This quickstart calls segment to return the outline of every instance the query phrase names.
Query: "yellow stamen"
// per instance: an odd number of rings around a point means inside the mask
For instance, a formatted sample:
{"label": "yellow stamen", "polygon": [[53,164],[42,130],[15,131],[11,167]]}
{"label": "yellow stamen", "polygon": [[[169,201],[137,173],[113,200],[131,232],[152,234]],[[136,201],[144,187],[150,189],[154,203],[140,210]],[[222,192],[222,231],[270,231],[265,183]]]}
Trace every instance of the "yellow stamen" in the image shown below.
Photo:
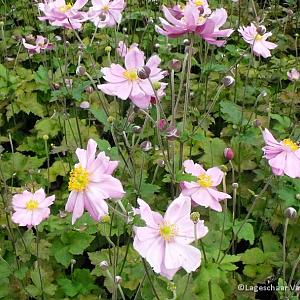
{"label": "yellow stamen", "polygon": [[203,6],[204,4],[205,3],[201,0],[195,0],[194,3],[196,6]]}
{"label": "yellow stamen", "polygon": [[213,182],[210,176],[205,174],[202,174],[198,176],[198,181],[197,181],[200,186],[203,187],[208,188],[212,186]]}
{"label": "yellow stamen", "polygon": [[39,204],[37,200],[31,199],[26,203],[26,209],[29,210],[33,211],[34,210],[38,208],[38,204]]}
{"label": "yellow stamen", "polygon": [[289,139],[284,139],[282,142],[285,146],[289,147],[292,151],[296,151],[300,148],[299,147],[295,142],[288,138]]}
{"label": "yellow stamen", "polygon": [[68,4],[62,6],[59,8],[60,12],[64,13],[71,9],[73,5],[69,2],[70,3],[66,3]]}
{"label": "yellow stamen", "polygon": [[102,9],[104,12],[108,12],[110,8],[109,7],[108,5],[104,5]]}
{"label": "yellow stamen", "polygon": [[162,236],[164,240],[168,242],[172,240],[176,235],[176,229],[175,225],[170,225],[167,223],[163,223],[165,224],[161,224],[159,230],[160,235]]}
{"label": "yellow stamen", "polygon": [[79,192],[85,190],[89,183],[89,175],[88,171],[81,166],[79,166],[75,168],[70,172],[70,177],[68,187],[70,191],[74,191]]}
{"label": "yellow stamen", "polygon": [[257,41],[259,41],[263,39],[263,36],[259,34],[256,34],[255,39]]}
{"label": "yellow stamen", "polygon": [[127,79],[128,80],[134,81],[138,79],[137,71],[134,69],[130,70],[127,70],[123,72],[123,77]]}

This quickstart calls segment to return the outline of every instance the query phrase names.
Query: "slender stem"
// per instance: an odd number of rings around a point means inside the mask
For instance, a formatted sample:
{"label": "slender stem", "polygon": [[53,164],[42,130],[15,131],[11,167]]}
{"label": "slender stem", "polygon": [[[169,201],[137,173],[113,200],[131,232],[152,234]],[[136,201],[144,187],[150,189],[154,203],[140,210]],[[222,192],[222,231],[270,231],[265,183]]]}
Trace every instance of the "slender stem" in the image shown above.
{"label": "slender stem", "polygon": [[147,266],[146,262],[144,258],[142,258],[143,265],[148,279],[152,289],[153,293],[157,299],[157,300],[161,300],[160,299],[156,291],[150,276]]}
{"label": "slender stem", "polygon": [[[220,257],[223,243],[224,236],[225,226],[227,211],[227,199],[225,199],[225,207],[223,213],[223,218],[222,229],[220,243],[218,255],[217,260],[218,261]],[[226,187],[226,173],[225,173],[222,180],[223,184],[223,192],[225,193],[227,192]]]}
{"label": "slender stem", "polygon": [[146,272],[145,272],[140,283],[134,298],[133,300],[137,300],[141,289],[146,277]]}
{"label": "slender stem", "polygon": [[39,249],[39,239],[38,226],[36,226],[36,247],[37,263],[39,276],[40,282],[40,284],[42,295],[41,294],[42,300],[44,300],[44,295],[43,282],[41,272],[40,266]]}
{"label": "slender stem", "polygon": [[182,295],[182,300],[184,300],[185,296],[189,283],[190,279],[191,279],[192,273],[189,273],[187,279],[186,283],[185,288]]}
{"label": "slender stem", "polygon": [[[247,214],[239,228],[236,233],[237,236],[240,231],[247,222],[255,207],[257,203],[258,199],[260,199],[262,196],[266,191],[269,186],[270,185],[273,178],[273,175],[271,175],[265,185],[261,191],[258,195],[255,195],[255,198],[252,205],[249,210]],[[232,246],[234,242],[234,240],[232,240],[228,248],[223,255],[219,262],[219,264],[221,263],[227,254],[229,250]]]}
{"label": "slender stem", "polygon": [[291,284],[296,270],[300,262],[300,252],[296,260],[291,273],[288,284],[288,287],[291,288]]}
{"label": "slender stem", "polygon": [[49,157],[48,142],[47,143],[48,138],[44,137],[44,141],[45,149],[47,160],[47,179],[48,181],[47,192],[49,195],[50,185],[50,162]]}
{"label": "slender stem", "polygon": [[287,232],[289,220],[289,218],[286,218],[284,227],[283,242],[283,249],[282,247],[283,255],[283,281],[285,285],[286,273],[286,242]]}

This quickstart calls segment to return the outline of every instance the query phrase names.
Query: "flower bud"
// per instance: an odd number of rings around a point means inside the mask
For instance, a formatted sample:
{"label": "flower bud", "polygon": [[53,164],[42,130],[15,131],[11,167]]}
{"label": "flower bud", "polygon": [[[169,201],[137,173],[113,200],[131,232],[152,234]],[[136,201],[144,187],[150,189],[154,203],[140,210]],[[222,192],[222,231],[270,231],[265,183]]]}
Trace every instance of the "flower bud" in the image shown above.
{"label": "flower bud", "polygon": [[72,265],[76,264],[76,260],[75,259],[71,259],[71,263]]}
{"label": "flower bud", "polygon": [[160,120],[156,122],[157,127],[161,130],[167,129],[166,128],[168,124],[167,120],[165,119],[160,119]]}
{"label": "flower bud", "polygon": [[182,65],[181,61],[177,59],[174,59],[169,62],[169,67],[170,69],[176,71],[174,72],[179,72],[181,69]]}
{"label": "flower bud", "polygon": [[108,269],[109,265],[107,261],[101,261],[99,265],[100,268],[104,271],[106,271]]}
{"label": "flower bud", "polygon": [[297,217],[297,211],[292,207],[287,207],[289,208],[285,209],[284,214],[285,217],[289,219],[296,219]]}
{"label": "flower bud", "polygon": [[67,212],[62,210],[59,210],[59,216],[60,218],[64,218],[67,217]]}
{"label": "flower bud", "polygon": [[122,280],[122,277],[120,276],[115,276],[115,283],[117,284],[121,284]]}
{"label": "flower bud", "polygon": [[133,133],[138,134],[141,132],[142,128],[140,126],[136,125],[132,127],[132,129]]}
{"label": "flower bud", "polygon": [[176,127],[171,125],[172,126],[169,126],[166,130],[166,137],[167,135],[168,140],[173,141],[180,137],[180,132]]}
{"label": "flower bud", "polygon": [[90,107],[90,103],[88,101],[84,101],[80,103],[80,108],[85,109],[89,109]]}
{"label": "flower bud", "polygon": [[52,86],[54,90],[59,90],[60,88],[60,84],[58,83],[53,83]]}
{"label": "flower bud", "polygon": [[165,161],[163,160],[159,160],[158,159],[157,164],[159,167],[164,167],[165,165]]}
{"label": "flower bud", "polygon": [[147,152],[151,150],[152,148],[152,143],[149,141],[143,141],[140,145],[141,150],[145,152]]}
{"label": "flower bud", "polygon": [[222,82],[225,87],[229,87],[231,86],[235,83],[235,79],[231,76],[225,76],[222,80]]}
{"label": "flower bud", "polygon": [[76,73],[78,76],[82,76],[86,74],[86,68],[83,66],[78,66],[76,69]]}
{"label": "flower bud", "polygon": [[253,123],[252,123],[254,127],[259,127],[263,124],[262,123],[259,119],[257,119],[253,120]]}
{"label": "flower bud", "polygon": [[188,46],[190,43],[191,42],[187,39],[184,39],[183,41],[183,45]]}
{"label": "flower bud", "polygon": [[106,46],[105,48],[105,52],[110,53],[112,49],[110,46]]}
{"label": "flower bud", "polygon": [[67,88],[71,88],[73,84],[73,80],[71,79],[65,79],[65,84]]}
{"label": "flower bud", "polygon": [[257,33],[262,36],[263,35],[266,33],[266,27],[262,25],[261,25],[257,27]]}
{"label": "flower bud", "polygon": [[296,199],[299,200],[300,200],[300,193],[297,193],[295,196]]}
{"label": "flower bud", "polygon": [[196,225],[200,219],[200,213],[198,212],[192,212],[190,216],[190,218]]}
{"label": "flower bud", "polygon": [[149,78],[150,72],[151,74],[151,69],[147,66],[142,66],[144,67],[140,67],[137,71],[137,74],[140,79],[145,79]]}
{"label": "flower bud", "polygon": [[47,135],[43,135],[43,138],[46,142],[49,138],[49,136]]}
{"label": "flower bud", "polygon": [[157,49],[161,48],[160,47],[160,44],[158,43],[157,43],[153,46]]}
{"label": "flower bud", "polygon": [[224,156],[226,160],[231,161],[234,157],[234,151],[230,148],[225,148],[224,151]]}
{"label": "flower bud", "polygon": [[101,12],[98,16],[100,21],[102,21],[102,22],[106,20],[107,15],[105,13]]}
{"label": "flower bud", "polygon": [[236,183],[232,183],[232,188],[234,189],[238,189],[238,185],[239,187],[238,183],[234,182]]}
{"label": "flower bud", "polygon": [[54,38],[56,42],[60,42],[62,40],[61,36],[57,35],[54,37]]}
{"label": "flower bud", "polygon": [[110,123],[114,123],[115,119],[115,117],[111,116],[110,115],[107,119],[107,122]]}
{"label": "flower bud", "polygon": [[91,86],[87,86],[89,87],[86,87],[85,92],[88,94],[92,94],[90,93],[94,92],[94,88]]}

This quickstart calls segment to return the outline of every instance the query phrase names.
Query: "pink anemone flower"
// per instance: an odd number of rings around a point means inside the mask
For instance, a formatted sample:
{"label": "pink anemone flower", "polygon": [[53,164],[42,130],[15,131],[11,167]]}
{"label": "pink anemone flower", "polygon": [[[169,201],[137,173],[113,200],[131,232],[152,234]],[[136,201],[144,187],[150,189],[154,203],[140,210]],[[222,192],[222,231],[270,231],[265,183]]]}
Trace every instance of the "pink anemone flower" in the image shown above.
{"label": "pink anemone flower", "polygon": [[220,27],[224,25],[227,19],[227,14],[226,10],[222,8],[218,9],[214,12],[208,17],[202,13],[195,4],[191,2],[189,2],[182,11],[182,15],[181,19],[177,19],[174,15],[174,12],[167,8],[168,7],[163,6],[164,15],[166,19],[160,18],[162,24],[162,28],[156,25],[156,31],[161,34],[167,36],[171,38],[175,38],[182,35],[189,33],[194,33],[198,35],[209,43],[218,46],[222,46],[225,44],[225,40],[218,40],[218,38],[228,37],[232,34],[233,30],[232,29],[220,30]]}
{"label": "pink anemone flower", "polygon": [[45,0],[45,3],[39,3],[38,7],[44,14],[44,16],[38,18],[43,21],[48,20],[52,26],[57,26],[66,28],[71,29],[77,29],[81,28],[83,22],[86,21],[87,17],[86,13],[79,10],[89,1],[87,0],[77,0],[73,6],[70,2],[66,3],[65,0]]}
{"label": "pink anemone flower", "polygon": [[268,162],[272,169],[272,171],[275,175],[282,176],[285,174],[292,178],[296,178],[300,177],[300,152],[299,145],[290,139],[289,138],[282,140],[284,141],[279,142],[275,139],[268,129],[263,130],[263,137],[266,144],[262,149],[264,153],[264,157],[268,160]]}
{"label": "pink anemone flower", "polygon": [[12,199],[12,204],[14,211],[12,217],[12,221],[17,224],[21,226],[26,226],[29,228],[39,225],[42,221],[48,218],[50,214],[49,206],[52,205],[55,199],[55,196],[46,197],[45,191],[42,188],[37,191],[33,193],[25,190],[23,193],[14,195]]}
{"label": "pink anemone flower", "polygon": [[[162,70],[158,67],[161,61],[157,54],[150,57],[146,64],[150,71],[149,78],[144,79],[138,78],[138,69],[145,66],[145,57],[143,52],[135,46],[133,46],[126,50],[127,52],[124,58],[125,64],[125,68],[118,64],[111,64],[111,66],[102,68],[101,70],[107,83],[98,85],[98,88],[107,95],[116,96],[123,100],[130,99],[138,108],[148,108],[152,97],[158,96],[159,97],[163,96],[163,91],[167,84],[159,81],[166,76],[166,72]],[[156,89],[156,92],[152,89]]]}
{"label": "pink anemone flower", "polygon": [[296,70],[298,69],[292,68],[291,70],[287,72],[288,79],[291,81],[298,81],[300,79],[300,75],[299,71]]}
{"label": "pink anemone flower", "polygon": [[95,221],[99,221],[101,217],[108,214],[108,204],[103,200],[110,198],[117,199],[121,199],[125,193],[120,181],[112,176],[112,174],[118,165],[119,161],[110,161],[110,158],[106,156],[104,152],[100,152],[95,159],[97,144],[93,139],[89,139],[87,149],[88,150],[77,148],[76,152],[79,162],[70,173],[70,175],[68,187],[71,192],[66,205],[65,210],[69,212],[73,212],[72,219],[72,225],[83,214],[84,208],[88,211],[90,215]]}
{"label": "pink anemone flower", "polygon": [[194,230],[196,225],[196,234],[198,240],[207,234],[208,230],[203,221],[200,221],[195,225],[190,218],[191,208],[191,201],[189,197],[179,196],[168,207],[163,218],[160,214],[151,210],[148,204],[141,199],[138,199],[139,209],[135,210],[140,214],[141,219],[145,221],[146,227],[134,227],[135,235],[133,245],[134,249],[144,258],[145,258],[154,270],[154,271],[171,280],[176,272],[182,267],[189,273],[196,270],[201,265],[201,252],[195,247],[190,245],[195,239]]}
{"label": "pink anemone flower", "polygon": [[260,29],[258,33],[258,29],[252,22],[251,25],[247,27],[242,26],[238,30],[239,32],[242,36],[245,42],[251,45],[253,49],[253,53],[257,56],[261,56],[265,58],[270,57],[271,53],[269,49],[274,49],[278,46],[277,45],[271,42],[267,41],[268,37],[272,36],[272,32],[265,32],[266,30],[264,26],[260,26]]}
{"label": "pink anemone flower", "polygon": [[88,14],[88,18],[93,22],[96,27],[101,28],[108,27],[112,27],[120,23],[122,18],[122,14],[121,14],[125,7],[125,3],[124,0],[92,0],[92,5],[93,5],[89,10]]}
{"label": "pink anemone flower", "polygon": [[27,49],[29,54],[32,55],[36,53],[38,53],[38,54],[45,50],[49,50],[53,49],[53,45],[52,44],[48,42],[48,39],[38,34],[35,40],[35,45],[27,43],[26,44],[26,40],[23,38],[22,40],[23,46]]}
{"label": "pink anemone flower", "polygon": [[[198,9],[202,16],[211,14],[211,10],[210,9],[207,1],[205,0],[189,0],[189,3],[194,4]],[[180,5],[181,4],[177,4],[172,7],[170,7],[168,8],[171,14],[177,19],[181,19],[184,15],[184,6]]]}
{"label": "pink anemone flower", "polygon": [[120,41],[118,44],[118,46],[116,50],[119,56],[123,58],[125,57],[128,52],[129,51],[134,48],[138,48],[138,44],[136,43],[134,43],[128,48],[125,42],[124,41]]}
{"label": "pink anemone flower", "polygon": [[219,202],[220,201],[225,199],[229,199],[232,197],[228,194],[223,192],[218,191],[216,187],[221,183],[223,178],[224,174],[218,167],[214,167],[209,169],[205,171],[200,164],[195,163],[191,160],[186,160],[183,164],[186,173],[196,176],[198,180],[195,182],[182,182],[180,185],[182,190],[181,194],[184,196],[189,196],[193,201],[195,205],[200,205],[205,207],[209,207],[214,210],[220,212],[222,211],[222,207]]}

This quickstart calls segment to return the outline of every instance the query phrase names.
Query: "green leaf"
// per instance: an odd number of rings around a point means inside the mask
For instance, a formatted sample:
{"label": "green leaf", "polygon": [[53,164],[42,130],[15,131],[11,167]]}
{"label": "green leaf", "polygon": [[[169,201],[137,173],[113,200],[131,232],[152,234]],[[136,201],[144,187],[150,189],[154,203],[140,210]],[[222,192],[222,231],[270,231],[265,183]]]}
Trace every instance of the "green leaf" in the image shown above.
{"label": "green leaf", "polygon": [[249,241],[252,246],[254,243],[254,237],[255,239],[254,230],[252,224],[248,223],[246,223],[244,224],[239,232],[238,231],[243,222],[244,221],[240,221],[236,222],[233,228],[233,230],[236,235],[237,232],[237,236],[239,240],[243,239]]}
{"label": "green leaf", "polygon": [[263,263],[265,260],[265,256],[262,250],[258,248],[254,248],[246,250],[244,254],[242,254],[241,259],[242,260],[244,264],[251,265],[255,265]]}
{"label": "green leaf", "polygon": [[229,123],[236,124],[240,124],[240,123],[242,119],[242,108],[236,104],[232,102],[224,100],[220,102],[221,111],[225,120]]}
{"label": "green leaf", "polygon": [[213,138],[211,139],[207,138],[207,139],[201,142],[201,146],[203,149],[205,153],[201,158],[201,163],[203,162],[204,163],[208,166],[212,166],[221,165],[224,163],[224,150],[226,147],[226,145],[224,141],[218,138]]}
{"label": "green leaf", "polygon": [[37,131],[37,137],[39,138],[43,138],[44,135],[48,135],[50,137],[54,137],[59,133],[60,129],[60,127],[58,122],[56,119],[44,118],[36,122],[35,128]]}

